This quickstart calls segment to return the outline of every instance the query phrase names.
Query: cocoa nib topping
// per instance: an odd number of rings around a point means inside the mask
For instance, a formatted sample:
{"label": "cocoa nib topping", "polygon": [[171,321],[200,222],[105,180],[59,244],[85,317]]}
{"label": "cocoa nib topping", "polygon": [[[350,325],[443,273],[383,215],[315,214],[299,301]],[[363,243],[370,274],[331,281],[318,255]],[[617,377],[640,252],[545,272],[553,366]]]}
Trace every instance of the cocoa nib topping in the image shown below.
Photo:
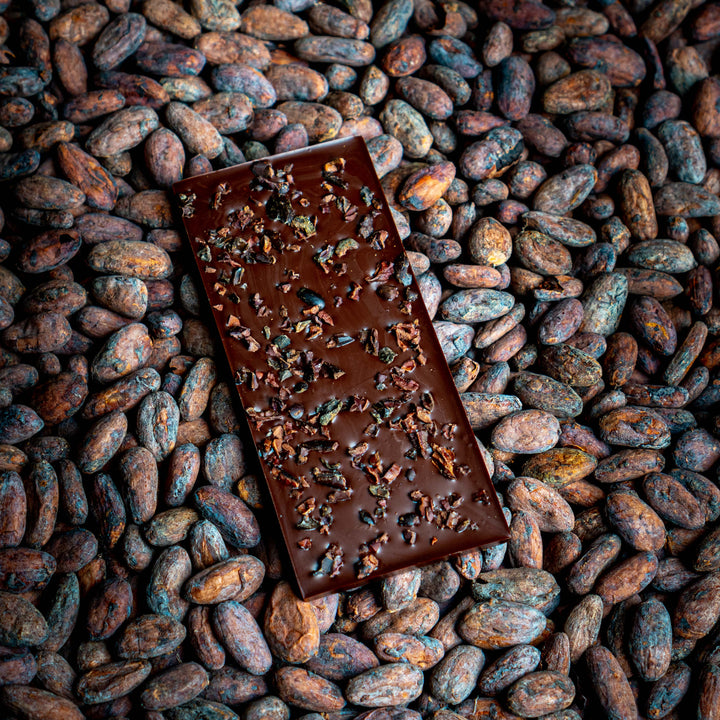
{"label": "cocoa nib topping", "polygon": [[343,558],[344,552],[338,544],[331,543],[320,559],[318,564],[318,568],[315,572],[315,575],[327,575],[330,577],[334,577],[338,575],[343,566],[344,562]]}
{"label": "cocoa nib topping", "polygon": [[419,294],[376,177],[371,173],[362,141],[356,139],[334,145],[347,152],[332,153],[321,145],[303,154],[303,162],[269,159],[187,181],[181,200],[188,232],[234,377],[304,595],[328,592],[423,561],[504,539],[505,525]]}

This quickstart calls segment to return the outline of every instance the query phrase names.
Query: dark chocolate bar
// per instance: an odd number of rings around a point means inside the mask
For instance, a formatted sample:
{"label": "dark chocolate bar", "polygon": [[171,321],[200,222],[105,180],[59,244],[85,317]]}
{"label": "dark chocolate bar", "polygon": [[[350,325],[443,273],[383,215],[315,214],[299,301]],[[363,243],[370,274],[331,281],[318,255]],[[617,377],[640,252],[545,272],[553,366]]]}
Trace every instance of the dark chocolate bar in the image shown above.
{"label": "dark chocolate bar", "polygon": [[184,180],[174,186],[191,246],[248,421],[302,597],[316,596],[360,585],[364,581],[507,539],[507,526],[405,253],[363,139],[351,137]]}

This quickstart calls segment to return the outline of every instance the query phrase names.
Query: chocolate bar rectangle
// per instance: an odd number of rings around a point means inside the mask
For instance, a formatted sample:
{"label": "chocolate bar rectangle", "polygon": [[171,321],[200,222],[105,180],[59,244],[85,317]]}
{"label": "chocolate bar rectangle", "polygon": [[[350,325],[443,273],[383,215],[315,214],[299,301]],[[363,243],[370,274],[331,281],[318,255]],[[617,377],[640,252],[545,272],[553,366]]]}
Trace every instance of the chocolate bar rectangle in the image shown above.
{"label": "chocolate bar rectangle", "polygon": [[364,140],[351,137],[184,180],[174,185],[188,237],[259,456],[302,597],[312,597],[351,588],[371,579],[505,540],[508,530],[484,463],[405,254]]}

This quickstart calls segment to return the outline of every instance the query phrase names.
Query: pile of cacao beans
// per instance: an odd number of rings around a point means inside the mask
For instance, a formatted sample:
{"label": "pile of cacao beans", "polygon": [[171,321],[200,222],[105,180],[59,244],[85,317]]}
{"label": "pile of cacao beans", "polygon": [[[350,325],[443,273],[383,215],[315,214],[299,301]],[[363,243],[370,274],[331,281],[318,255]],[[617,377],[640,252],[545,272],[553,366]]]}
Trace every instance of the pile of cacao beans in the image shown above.
{"label": "pile of cacao beans", "polygon": [[[720,20],[720,3],[697,0],[327,0],[186,0],[0,0],[0,702],[0,716],[9,720],[350,720],[720,718],[720,305],[715,287],[720,250]],[[233,387],[183,239],[170,188],[184,178],[351,134],[364,136],[510,527],[510,541],[308,602],[297,597]]]}

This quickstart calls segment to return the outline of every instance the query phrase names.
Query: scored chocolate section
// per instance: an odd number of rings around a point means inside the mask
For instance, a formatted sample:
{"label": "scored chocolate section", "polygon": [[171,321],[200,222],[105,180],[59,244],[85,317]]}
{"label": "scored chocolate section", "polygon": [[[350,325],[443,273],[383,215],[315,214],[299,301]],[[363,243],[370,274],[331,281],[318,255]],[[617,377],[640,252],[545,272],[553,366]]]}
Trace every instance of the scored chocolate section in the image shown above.
{"label": "scored chocolate section", "polygon": [[366,580],[507,539],[507,527],[478,447],[406,257],[363,139],[350,138],[280,155],[182,181],[174,186],[190,243],[261,462],[302,597],[312,597],[356,586]]}

